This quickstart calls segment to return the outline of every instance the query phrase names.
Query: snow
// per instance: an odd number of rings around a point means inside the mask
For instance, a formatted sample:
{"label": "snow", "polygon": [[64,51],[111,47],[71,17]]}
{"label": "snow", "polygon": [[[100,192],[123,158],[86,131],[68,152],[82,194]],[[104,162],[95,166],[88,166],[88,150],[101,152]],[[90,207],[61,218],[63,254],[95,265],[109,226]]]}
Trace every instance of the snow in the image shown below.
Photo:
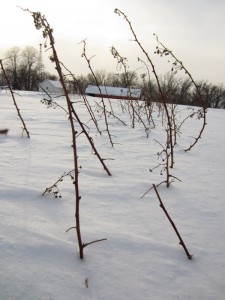
{"label": "snow", "polygon": [[[98,151],[103,158],[109,158],[105,162],[112,173],[112,177],[106,174],[90,147],[84,135],[79,135],[78,142],[79,162],[82,167],[80,171],[81,215],[81,232],[84,243],[98,239],[107,238],[107,240],[87,246],[84,250],[84,259],[80,261],[75,231],[66,229],[74,226],[74,194],[71,179],[67,176],[58,186],[63,198],[55,198],[51,195],[41,196],[45,189],[50,186],[64,173],[70,171],[73,167],[70,129],[65,111],[59,108],[48,108],[40,102],[43,95],[33,92],[22,92],[15,97],[32,138],[21,137],[21,124],[8,91],[1,91],[0,96],[0,128],[9,128],[8,136],[0,135],[0,300],[70,300],[74,299],[111,300],[125,299],[136,300],[153,299],[182,300],[189,299],[220,300],[225,299],[225,211],[224,196],[225,158],[224,154],[225,140],[223,129],[225,125],[225,110],[209,109],[207,115],[207,125],[200,141],[190,152],[184,152],[199,130],[202,121],[194,118],[186,120],[182,128],[182,134],[175,149],[175,167],[171,173],[182,181],[176,181],[168,188],[162,184],[158,188],[162,200],[179,231],[190,253],[194,255],[192,260],[188,259],[163,211],[153,190],[142,197],[153,184],[162,181],[159,170],[148,171],[158,164],[157,156],[160,146],[154,140],[163,141],[165,133],[155,105],[155,117],[156,129],[150,128],[148,139],[142,124],[137,122],[133,130],[126,106],[123,113],[118,99],[110,101],[114,111],[128,126],[109,115],[109,126],[115,145],[111,147],[106,132],[99,136],[96,131],[84,106],[79,98],[72,96],[74,106],[80,117],[88,126]],[[100,110],[96,108],[100,126],[104,128],[103,118],[100,118]],[[65,99],[61,97],[55,99],[60,105],[65,106]],[[180,107],[181,112],[176,116],[182,118],[188,111]],[[95,107],[98,100],[90,97],[89,102]]]}

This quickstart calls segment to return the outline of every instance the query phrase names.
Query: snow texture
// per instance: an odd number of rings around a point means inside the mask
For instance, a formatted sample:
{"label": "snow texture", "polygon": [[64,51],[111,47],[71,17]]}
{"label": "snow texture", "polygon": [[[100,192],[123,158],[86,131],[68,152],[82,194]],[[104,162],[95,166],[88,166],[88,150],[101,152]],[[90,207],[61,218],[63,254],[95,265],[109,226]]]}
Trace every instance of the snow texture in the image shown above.
{"label": "snow texture", "polygon": [[[190,253],[194,255],[192,260],[188,259],[163,211],[153,190],[141,197],[152,185],[163,180],[158,170],[148,171],[158,164],[157,153],[161,148],[155,140],[163,142],[165,131],[155,105],[155,129],[149,127],[149,139],[140,121],[132,128],[129,113],[117,99],[111,101],[114,112],[126,125],[109,114],[109,126],[115,145],[111,147],[106,132],[98,134],[81,100],[73,95],[74,106],[82,121],[86,123],[97,148],[111,172],[112,176],[107,175],[98,161],[84,135],[80,135],[77,139],[80,169],[81,217],[81,230],[84,243],[103,238],[108,240],[87,246],[84,250],[84,259],[80,261],[75,230],[65,231],[74,225],[74,186],[68,176],[58,186],[63,198],[56,198],[52,195],[41,196],[45,189],[50,186],[63,174],[73,169],[72,151],[71,144],[72,139],[67,114],[60,108],[48,108],[40,102],[42,95],[34,92],[21,92],[22,97],[15,96],[29,131],[32,138],[21,137],[21,124],[9,93],[2,90],[0,94],[0,129],[9,128],[8,135],[0,135],[0,300],[72,300],[77,299],[106,300],[165,300],[225,300],[225,207],[224,198],[225,158],[224,154],[225,142],[225,110],[209,109],[207,115],[207,126],[199,143],[189,152],[184,152],[198,132],[202,121],[190,117],[183,125],[175,152],[175,166],[172,173],[183,182],[176,181],[168,188],[162,184],[158,189],[163,202],[177,227]],[[101,128],[105,128],[98,105],[98,99],[88,98],[98,116]],[[184,107],[180,107],[180,112],[177,116],[182,118],[188,112]],[[55,98],[61,106],[65,107],[65,98]]]}

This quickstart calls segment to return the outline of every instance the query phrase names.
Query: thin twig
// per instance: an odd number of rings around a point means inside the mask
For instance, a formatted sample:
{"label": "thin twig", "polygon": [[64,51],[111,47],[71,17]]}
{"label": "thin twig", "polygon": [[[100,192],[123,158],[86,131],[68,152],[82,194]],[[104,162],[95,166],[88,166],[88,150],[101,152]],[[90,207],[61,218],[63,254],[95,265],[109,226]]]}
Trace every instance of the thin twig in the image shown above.
{"label": "thin twig", "polygon": [[104,239],[95,240],[91,242],[87,243],[85,243],[83,244],[83,248],[84,248],[89,245],[95,243],[107,240],[107,238],[102,238]]}
{"label": "thin twig", "polygon": [[76,226],[74,226],[69,228],[65,231],[68,232],[72,229],[76,229]]}

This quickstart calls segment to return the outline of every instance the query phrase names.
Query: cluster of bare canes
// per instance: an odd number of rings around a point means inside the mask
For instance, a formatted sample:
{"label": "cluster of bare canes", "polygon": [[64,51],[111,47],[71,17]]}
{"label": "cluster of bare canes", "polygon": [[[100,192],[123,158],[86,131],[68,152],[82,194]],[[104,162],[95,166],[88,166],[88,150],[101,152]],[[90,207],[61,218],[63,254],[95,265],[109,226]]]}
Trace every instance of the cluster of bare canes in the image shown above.
{"label": "cluster of bare canes", "polygon": [[[160,169],[160,173],[161,175],[165,174],[165,179],[158,183],[157,185],[153,184],[149,189],[142,197],[143,198],[150,190],[154,189],[160,202],[160,206],[164,211],[179,238],[180,242],[190,260],[192,258],[178,232],[177,229],[164,206],[158,192],[157,187],[165,182],[167,189],[174,180],[182,181],[171,173],[171,171],[174,167],[175,159],[175,148],[178,142],[178,138],[182,132],[181,128],[186,120],[194,116],[200,119],[203,119],[203,124],[197,136],[194,141],[185,151],[188,151],[192,149],[200,139],[206,126],[206,107],[204,100],[198,87],[189,71],[185,67],[181,61],[173,54],[173,52],[163,45],[156,36],[157,44],[155,54],[172,58],[172,66],[171,71],[174,75],[179,71],[183,70],[190,80],[196,90],[198,96],[200,109],[194,112],[192,111],[186,118],[179,122],[178,121],[177,115],[179,111],[176,104],[171,100],[170,90],[165,90],[163,87],[152,59],[145,49],[137,36],[129,19],[121,10],[115,8],[115,13],[123,17],[128,24],[133,37],[133,41],[138,45],[147,62],[139,58],[137,59],[146,67],[149,80],[150,76],[149,68],[153,74],[155,79],[159,97],[158,98],[158,116],[161,116],[162,124],[164,127],[166,134],[164,144],[158,140],[154,140],[162,149],[156,154],[161,161],[154,167],[149,170],[152,172],[156,169]],[[117,59],[118,63],[122,64],[126,72],[126,60],[119,55],[118,51],[113,48],[113,54]],[[147,95],[145,95],[146,101],[151,102],[151,98]],[[143,81],[145,84],[146,75],[142,75]]]}
{"label": "cluster of bare canes", "polygon": [[[185,151],[191,150],[201,138],[206,124],[206,107],[198,86],[191,75],[184,66],[182,62],[176,58],[172,51],[165,47],[156,36],[157,44],[155,53],[163,57],[171,57],[173,61],[171,71],[174,74],[183,70],[190,80],[196,90],[199,100],[200,107],[197,111],[187,108],[189,112],[184,119],[180,120],[178,117],[180,110],[179,106],[171,100],[170,89],[165,90],[159,77],[152,59],[141,43],[135,32],[131,23],[126,15],[118,9],[115,9],[115,13],[123,17],[128,24],[134,40],[140,49],[146,60],[138,58],[138,60],[146,70],[147,74],[142,74],[143,84],[146,84],[146,75],[150,83],[150,73],[153,74],[156,83],[158,95],[157,103],[154,102],[149,94],[144,94],[141,101],[131,99],[125,100],[120,100],[116,103],[120,105],[122,113],[128,113],[132,128],[136,128],[137,124],[143,126],[148,139],[152,129],[157,129],[157,122],[160,121],[165,133],[165,139],[163,142],[156,139],[154,141],[161,148],[157,153],[158,164],[150,169],[150,173],[157,169],[165,177],[161,182],[152,185],[142,198],[152,189],[154,189],[160,202],[160,204],[174,228],[189,259],[192,257],[189,253],[174,224],[168,214],[159,195],[157,187],[165,182],[167,188],[175,180],[182,181],[172,174],[175,162],[175,148],[178,144],[182,133],[182,126],[187,120],[195,116],[200,119],[203,119],[203,124],[199,133],[192,144]],[[78,143],[80,135],[84,135],[92,148],[93,152],[108,175],[112,175],[111,174],[105,163],[105,159],[101,157],[95,146],[93,139],[90,135],[88,126],[80,118],[75,107],[80,101],[86,108],[91,120],[94,124],[99,134],[106,130],[112,148],[114,145],[113,136],[110,131],[110,118],[112,117],[127,127],[127,123],[115,114],[110,97],[103,99],[99,81],[91,65],[91,59],[94,57],[88,58],[86,51],[86,40],[82,40],[83,49],[82,56],[86,61],[92,76],[99,91],[100,102],[96,101],[95,109],[90,105],[86,97],[85,92],[76,77],[60,60],[56,50],[53,30],[45,17],[39,12],[33,12],[28,9],[23,9],[32,15],[36,29],[41,30],[44,38],[46,51],[51,51],[50,60],[54,63],[61,83],[63,88],[63,96],[66,101],[66,108],[58,103],[47,91],[43,90],[47,96],[40,101],[50,108],[58,108],[63,109],[68,118],[71,130],[73,157],[73,166],[72,170],[65,172],[51,186],[46,188],[42,195],[46,195],[53,194],[56,199],[62,197],[59,185],[68,175],[71,179],[74,186],[75,208],[75,226],[70,227],[67,231],[75,228],[77,237],[80,258],[83,259],[84,255],[84,248],[89,245],[106,239],[95,240],[88,243],[83,243],[80,222],[80,203],[81,199],[80,188],[80,166],[78,158]],[[113,46],[110,51],[117,62],[117,68],[123,71],[124,78],[129,75],[128,59],[120,54]],[[72,101],[67,86],[67,79],[71,77],[81,97],[76,101]],[[98,117],[96,117],[96,110],[99,117],[104,120],[105,129],[100,128]],[[23,127],[29,138],[29,133],[26,128],[24,121]],[[4,74],[4,68],[0,59],[1,68]],[[14,100],[20,119],[19,109]],[[128,90],[133,87],[128,85]],[[12,97],[15,98],[11,89]],[[155,113],[157,116],[157,121],[155,118]]]}
{"label": "cluster of bare canes", "polygon": [[[96,100],[96,111],[100,119],[104,119],[105,129],[100,132],[106,131],[110,142],[112,147],[117,143],[113,141],[113,136],[110,130],[110,117],[114,118],[121,123],[126,126],[127,126],[126,122],[116,115],[113,108],[113,104],[110,98],[110,94],[108,97],[102,96],[102,91],[100,87],[100,83],[91,64],[91,60],[94,56],[90,58],[87,57],[86,48],[86,39],[81,42],[83,45],[83,50],[82,55],[85,59],[91,72],[94,82],[98,89],[100,102]],[[146,112],[150,112],[150,106],[147,106],[140,104],[140,101],[131,100],[128,95],[128,99],[129,100],[116,100],[120,105],[122,112],[126,112],[130,115],[131,123],[132,128],[135,128],[135,122],[141,123],[145,129],[146,135],[148,138],[151,125],[151,114]],[[128,83],[129,83],[129,78],[130,74],[128,71],[128,67],[126,64],[126,58],[121,57],[114,47],[112,47],[111,52],[118,61],[117,68],[123,66],[124,70],[124,79],[129,90],[131,88]],[[149,116],[147,123],[144,120],[143,115],[146,116],[145,115]],[[106,96],[108,91],[105,88]],[[143,114],[143,111],[146,113]],[[130,94],[128,90],[128,94]]]}
{"label": "cluster of bare canes", "polygon": [[[91,65],[91,60],[93,57],[93,56],[90,58],[87,57],[86,50],[86,40],[84,40],[81,42],[83,45],[83,50],[82,57],[84,57],[88,65],[89,70],[90,68],[91,73],[94,78],[96,85],[99,91],[100,95],[100,97],[102,93],[100,87],[100,83],[99,83],[94,71]],[[112,147],[113,147],[114,143],[113,144],[112,136],[109,129],[109,125],[107,116],[106,105],[104,100],[102,96],[101,98],[101,105],[103,112],[104,119],[105,121],[106,131],[110,142]]]}
{"label": "cluster of bare canes", "polygon": [[[199,99],[199,104],[200,108],[194,112],[193,111],[183,120],[178,122],[177,115],[179,111],[176,104],[171,101],[170,90],[165,90],[161,82],[152,59],[138,38],[128,17],[119,9],[115,9],[115,13],[123,17],[128,24],[133,37],[133,41],[138,45],[142,53],[145,57],[145,60],[138,58],[138,61],[142,63],[147,71],[147,77],[150,82],[150,70],[154,76],[158,90],[158,118],[160,115],[166,133],[165,142],[163,143],[157,140],[156,143],[162,148],[157,154],[158,158],[161,158],[161,162],[156,166],[150,169],[151,172],[156,169],[160,168],[160,173],[161,175],[165,174],[165,180],[164,180],[156,185],[158,186],[164,182],[168,188],[175,179],[181,181],[170,172],[174,168],[175,158],[175,147],[178,143],[178,139],[181,135],[181,128],[185,121],[195,115],[199,118],[203,118],[203,124],[198,136],[194,140],[194,141],[185,151],[190,150],[200,139],[206,125],[206,109],[203,98],[198,87],[189,71],[185,67],[181,61],[167,48],[160,42],[156,35],[157,44],[155,53],[161,56],[171,56],[173,59],[171,71],[175,74],[179,71],[184,70],[186,75],[189,77],[197,92]],[[113,47],[113,55],[117,60],[118,64],[122,64],[124,67],[125,73],[127,68],[127,60],[120,56],[118,52]],[[147,103],[151,102],[151,98],[145,95],[145,99]],[[142,76],[144,82],[146,79],[146,74]],[[151,109],[150,114],[152,120],[152,110]]]}
{"label": "cluster of bare canes", "polygon": [[122,70],[125,79],[127,83],[126,85],[128,88],[128,99],[127,101],[123,101],[123,104],[121,104],[123,111],[125,111],[129,114],[131,122],[131,127],[134,128],[136,123],[141,124],[144,128],[146,135],[147,139],[149,136],[150,130],[155,127],[154,122],[152,116],[152,112],[151,108],[152,108],[151,102],[149,102],[149,105],[143,105],[142,101],[137,100],[129,99],[130,92],[132,87],[129,84],[129,78],[130,74],[129,71],[128,60],[126,57],[122,57],[115,47],[113,45],[111,48],[111,53],[116,60],[117,62],[117,70],[120,71]]}
{"label": "cluster of bare canes", "polygon": [[165,159],[166,165],[166,182],[168,188],[170,184],[170,169],[173,168],[174,162],[174,152],[173,131],[173,126],[170,115],[167,103],[167,99],[166,94],[164,94],[161,86],[159,78],[152,60],[147,52],[142,45],[137,36],[135,32],[131,23],[128,18],[123,12],[118,9],[115,9],[115,13],[124,18],[128,24],[133,36],[135,42],[137,43],[141,50],[144,54],[147,60],[150,65],[156,81],[161,101],[165,113],[166,119],[166,129],[165,127],[166,133],[167,133],[165,146],[163,146],[163,149],[166,149],[166,161]]}
{"label": "cluster of bare canes", "polygon": [[[194,140],[194,142],[184,151],[188,151],[192,149],[197,142],[198,142],[202,135],[206,125],[206,118],[207,108],[198,85],[196,83],[191,74],[184,65],[182,61],[177,58],[172,51],[165,46],[159,39],[157,35],[155,35],[158,43],[155,53],[160,55],[162,57],[164,56],[169,57],[173,59],[171,71],[175,74],[179,71],[184,71],[187,76],[188,76],[196,90],[197,96],[198,96],[200,109],[198,110],[198,114],[203,120],[202,128],[201,129],[198,135]],[[170,61],[171,60],[167,61],[170,62]]]}

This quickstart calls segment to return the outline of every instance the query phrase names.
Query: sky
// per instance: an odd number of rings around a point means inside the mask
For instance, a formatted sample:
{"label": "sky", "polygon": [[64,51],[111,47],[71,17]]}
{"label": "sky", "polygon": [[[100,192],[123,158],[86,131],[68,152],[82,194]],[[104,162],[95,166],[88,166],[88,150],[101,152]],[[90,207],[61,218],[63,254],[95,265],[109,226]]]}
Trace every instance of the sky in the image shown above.
{"label": "sky", "polygon": [[[94,70],[104,69],[108,72],[117,72],[116,68],[117,64],[109,51],[113,45],[121,55],[127,58],[130,70],[136,70],[140,73],[147,72],[138,61],[136,57],[145,58],[136,43],[132,41],[132,34],[126,21],[113,12],[116,7],[126,14],[131,22],[138,38],[152,59],[158,74],[163,75],[171,69],[167,61],[154,55],[156,43],[153,33],[157,34],[159,38],[183,63],[191,73],[194,79],[207,81],[217,84],[224,84],[225,76],[225,19],[224,15],[225,9],[225,1],[221,0],[141,0],[88,0],[76,1],[72,0],[58,1],[53,4],[49,1],[10,0],[1,5],[0,26],[4,39],[1,38],[0,49],[0,58],[4,59],[5,51],[15,46],[22,47],[29,45],[39,49],[39,44],[43,42],[41,31],[35,29],[31,15],[18,7],[27,8],[32,11],[40,11],[47,19],[54,31],[55,44],[60,60],[76,75],[87,74],[89,70],[86,61],[81,56],[83,48],[80,42],[85,39],[87,44],[86,49],[88,58],[92,57],[91,64]],[[47,71],[55,72],[54,66],[48,59],[50,52],[43,51],[43,60]]]}

